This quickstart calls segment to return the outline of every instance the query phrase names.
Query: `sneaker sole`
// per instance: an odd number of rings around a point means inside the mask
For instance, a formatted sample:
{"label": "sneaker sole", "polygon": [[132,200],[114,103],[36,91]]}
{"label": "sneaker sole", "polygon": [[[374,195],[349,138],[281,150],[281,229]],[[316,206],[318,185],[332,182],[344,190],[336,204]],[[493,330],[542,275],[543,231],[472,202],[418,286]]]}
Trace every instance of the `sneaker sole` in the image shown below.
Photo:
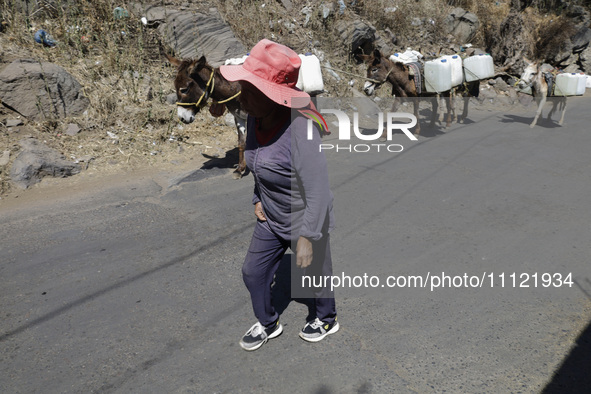
{"label": "sneaker sole", "polygon": [[278,327],[273,333],[272,333],[269,335],[267,339],[272,339],[278,337],[283,331],[283,327],[280,323]]}
{"label": "sneaker sole", "polygon": [[304,340],[310,342],[314,342],[312,343],[318,342],[325,338],[326,336],[331,335],[339,331],[340,327],[339,323],[337,321],[336,323],[331,330],[317,337],[307,337],[301,332],[300,331],[299,336]]}
{"label": "sneaker sole", "polygon": [[272,339],[277,337],[283,332],[283,328],[281,324],[279,324],[279,327],[264,340],[260,343],[252,347],[246,347],[244,343],[240,340],[239,344],[241,348],[247,351],[254,351],[258,349],[264,345],[269,339]]}

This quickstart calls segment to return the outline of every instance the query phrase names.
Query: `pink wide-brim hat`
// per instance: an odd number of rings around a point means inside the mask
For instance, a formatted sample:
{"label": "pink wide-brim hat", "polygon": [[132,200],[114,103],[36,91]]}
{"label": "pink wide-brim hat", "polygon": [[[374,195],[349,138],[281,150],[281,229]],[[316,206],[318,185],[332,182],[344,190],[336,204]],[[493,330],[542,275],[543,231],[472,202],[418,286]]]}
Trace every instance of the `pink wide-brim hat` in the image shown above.
{"label": "pink wide-brim hat", "polygon": [[255,45],[242,65],[232,65],[220,66],[220,72],[228,81],[248,81],[269,98],[280,105],[292,108],[300,108],[308,106],[310,99],[309,94],[296,88],[301,61],[297,53],[285,46],[264,38]]}

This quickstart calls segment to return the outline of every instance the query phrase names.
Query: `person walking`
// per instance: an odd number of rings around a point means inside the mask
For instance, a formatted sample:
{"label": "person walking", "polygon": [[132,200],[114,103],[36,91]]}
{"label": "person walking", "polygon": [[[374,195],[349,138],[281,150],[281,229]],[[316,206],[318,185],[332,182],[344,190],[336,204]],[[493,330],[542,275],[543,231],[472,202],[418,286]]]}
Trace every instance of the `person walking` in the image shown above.
{"label": "person walking", "polygon": [[[252,305],[257,322],[249,329],[239,342],[243,349],[249,351],[257,350],[270,339],[278,337],[283,330],[278,313],[273,306],[271,287],[280,262],[289,247],[295,252],[296,266],[314,275],[332,276],[332,262],[330,250],[330,231],[335,227],[332,207],[333,195],[329,187],[326,158],[320,150],[320,135],[317,128],[308,138],[308,119],[296,110],[311,107],[310,95],[296,88],[301,61],[297,53],[285,46],[264,38],[255,45],[242,65],[221,66],[220,71],[227,80],[240,82],[241,88],[240,103],[248,114],[245,159],[255,181],[253,202],[256,222],[250,245],[242,267],[243,279],[251,297]],[[315,319],[306,323],[298,335],[306,341],[317,342],[339,330],[334,295],[327,287],[313,288]]]}

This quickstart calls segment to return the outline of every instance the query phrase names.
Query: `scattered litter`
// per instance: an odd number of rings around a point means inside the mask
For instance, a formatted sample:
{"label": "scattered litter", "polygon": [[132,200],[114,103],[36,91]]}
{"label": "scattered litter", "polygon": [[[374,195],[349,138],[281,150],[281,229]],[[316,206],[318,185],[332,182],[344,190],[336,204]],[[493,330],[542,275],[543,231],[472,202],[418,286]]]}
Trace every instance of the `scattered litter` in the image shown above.
{"label": "scattered litter", "polygon": [[325,4],[323,4],[322,7],[323,7],[322,14],[323,19],[327,19],[330,16],[331,10],[329,6]]}
{"label": "scattered litter", "polygon": [[313,11],[311,7],[307,6],[301,10],[302,15],[303,14],[306,15],[305,22],[304,20],[303,26],[305,27],[307,26],[309,22]]}
{"label": "scattered litter", "polygon": [[330,62],[326,61],[325,63],[325,67],[326,71],[338,81],[342,80],[341,79],[339,75],[333,70],[331,65]]}
{"label": "scattered litter", "polygon": [[76,164],[83,163],[91,163],[89,162],[93,160],[96,158],[90,155],[86,155],[79,158],[74,161]]}
{"label": "scattered litter", "polygon": [[107,131],[107,135],[111,138],[114,139],[118,139],[119,137],[115,134],[111,132]]}
{"label": "scattered litter", "polygon": [[416,17],[412,19],[411,24],[413,26],[421,26],[423,23],[421,19],[417,17]]}
{"label": "scattered litter", "polygon": [[346,6],[344,2],[344,0],[338,0],[339,8],[339,13],[341,16],[344,12],[346,8]]}
{"label": "scattered litter", "polygon": [[78,25],[74,26],[71,26],[66,29],[67,32],[70,33],[79,32],[81,29],[82,28]]}
{"label": "scattered litter", "polygon": [[35,33],[34,38],[34,39],[37,43],[42,44],[47,47],[52,47],[56,46],[56,43],[52,38],[45,30],[41,29]]}
{"label": "scattered litter", "polygon": [[113,11],[114,20],[115,19],[122,19],[130,17],[128,11],[121,7],[116,7]]}

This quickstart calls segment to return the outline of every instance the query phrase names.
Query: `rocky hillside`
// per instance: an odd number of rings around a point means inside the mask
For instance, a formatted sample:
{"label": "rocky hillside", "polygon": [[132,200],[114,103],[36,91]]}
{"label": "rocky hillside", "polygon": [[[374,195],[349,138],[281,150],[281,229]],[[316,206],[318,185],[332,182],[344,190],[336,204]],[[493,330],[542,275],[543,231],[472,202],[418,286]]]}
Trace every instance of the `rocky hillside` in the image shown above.
{"label": "rocky hillside", "polygon": [[118,8],[106,0],[58,1],[0,0],[0,196],[13,189],[29,187],[44,176],[68,176],[84,171],[132,170],[152,165],[184,163],[194,158],[202,160],[232,155],[235,138],[229,117],[217,119],[204,112],[192,125],[182,125],[177,120],[172,82],[175,71],[160,55],[159,42],[180,57],[196,57],[204,54],[213,65],[220,65],[226,58],[241,56],[261,38],[269,38],[290,46],[300,53],[313,52],[321,59],[326,96],[354,96],[364,83],[365,66],[356,61],[354,55],[379,49],[387,55],[410,48],[421,51],[427,58],[450,53],[470,52],[478,48],[493,55],[498,76],[492,81],[482,81],[501,95],[510,96],[508,89],[523,66],[522,56],[544,61],[564,70],[591,73],[591,35],[588,2],[537,1],[408,0],[345,0],[317,2],[298,0],[260,0],[142,1],[118,3]]}

